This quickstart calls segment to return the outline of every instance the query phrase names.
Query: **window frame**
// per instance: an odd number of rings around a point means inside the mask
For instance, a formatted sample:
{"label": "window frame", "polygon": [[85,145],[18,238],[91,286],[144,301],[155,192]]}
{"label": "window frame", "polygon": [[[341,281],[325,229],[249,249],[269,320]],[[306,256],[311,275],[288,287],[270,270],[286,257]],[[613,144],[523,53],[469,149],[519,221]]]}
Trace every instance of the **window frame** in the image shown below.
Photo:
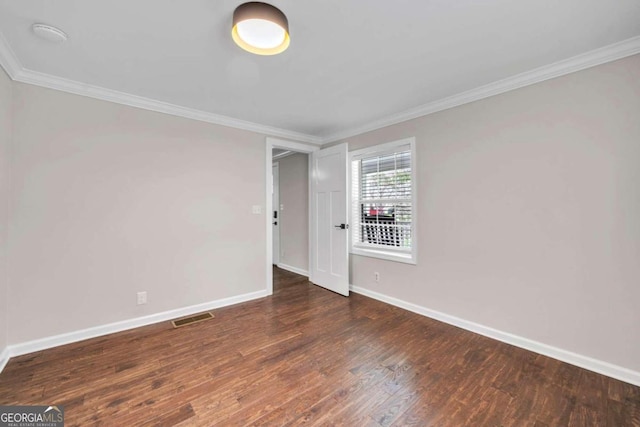
{"label": "window frame", "polygon": [[[417,261],[417,184],[415,136],[360,149],[349,152],[349,212],[352,229],[349,233],[349,248],[350,254],[358,255],[392,261],[416,265]],[[380,155],[396,153],[399,148],[409,146],[411,155],[411,249],[408,251],[398,251],[391,248],[377,247],[370,247],[357,246],[353,238],[353,230],[360,225],[359,219],[354,217],[353,202],[353,182],[354,178],[352,170],[353,162],[362,158]]]}

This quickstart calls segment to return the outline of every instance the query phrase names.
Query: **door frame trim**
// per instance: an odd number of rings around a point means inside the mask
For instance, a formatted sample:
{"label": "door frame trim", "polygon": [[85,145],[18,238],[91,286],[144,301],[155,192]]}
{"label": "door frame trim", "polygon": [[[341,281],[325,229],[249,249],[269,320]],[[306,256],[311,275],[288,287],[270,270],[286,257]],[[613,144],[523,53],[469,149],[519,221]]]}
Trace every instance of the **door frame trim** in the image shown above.
{"label": "door frame trim", "polygon": [[[279,180],[279,162],[275,160],[272,164],[272,177],[274,177],[273,171],[275,170],[277,173],[278,189],[278,193],[277,197],[278,201],[278,206],[272,206],[271,211],[267,211],[271,218],[272,224],[274,220],[278,222],[278,234],[277,239],[274,238],[273,233],[273,225],[272,228],[272,243],[276,241],[278,242],[278,253],[276,254],[272,252],[272,265],[275,264],[276,265],[280,263],[280,244],[279,233],[281,222],[279,205],[280,201]],[[277,218],[273,218],[273,214],[274,210],[278,212]],[[273,180],[272,190],[275,190],[275,177]],[[272,191],[272,205],[273,203],[273,198],[275,194],[275,191]]]}
{"label": "door frame trim", "polygon": [[[273,206],[271,194],[272,182],[272,163],[273,165],[272,152],[273,148],[287,149],[292,151],[309,154],[319,150],[319,146],[292,141],[271,137],[266,137],[265,164],[265,211],[266,243],[266,281],[265,288],[268,296],[273,294],[273,273],[272,269],[273,247],[273,234],[271,218],[271,213],[273,210]],[[308,166],[309,172],[309,187],[311,184],[311,175],[312,171],[310,167],[311,156],[309,156],[309,162]],[[309,215],[311,215],[310,203],[311,201],[311,192],[309,192]],[[311,246],[309,248],[309,257],[311,257]],[[312,225],[309,221],[309,233]],[[311,240],[308,244],[311,245]]]}

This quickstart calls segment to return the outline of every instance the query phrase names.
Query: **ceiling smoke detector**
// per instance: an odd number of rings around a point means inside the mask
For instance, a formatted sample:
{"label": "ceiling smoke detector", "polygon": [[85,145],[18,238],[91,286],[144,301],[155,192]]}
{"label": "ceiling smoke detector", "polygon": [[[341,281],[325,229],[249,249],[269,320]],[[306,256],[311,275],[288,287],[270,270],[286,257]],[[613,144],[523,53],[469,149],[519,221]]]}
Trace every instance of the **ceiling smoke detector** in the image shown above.
{"label": "ceiling smoke detector", "polygon": [[32,29],[35,34],[41,38],[51,42],[57,43],[61,43],[67,40],[68,36],[61,30],[52,26],[38,23],[32,25]]}

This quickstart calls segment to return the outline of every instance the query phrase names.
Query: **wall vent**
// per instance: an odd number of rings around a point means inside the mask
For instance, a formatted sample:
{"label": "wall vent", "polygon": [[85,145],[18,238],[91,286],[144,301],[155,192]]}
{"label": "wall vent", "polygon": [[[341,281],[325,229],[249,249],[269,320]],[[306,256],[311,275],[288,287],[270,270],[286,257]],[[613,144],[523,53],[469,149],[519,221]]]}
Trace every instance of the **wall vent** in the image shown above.
{"label": "wall vent", "polygon": [[174,320],[171,323],[173,324],[174,328],[178,328],[184,326],[210,319],[215,317],[209,312]]}

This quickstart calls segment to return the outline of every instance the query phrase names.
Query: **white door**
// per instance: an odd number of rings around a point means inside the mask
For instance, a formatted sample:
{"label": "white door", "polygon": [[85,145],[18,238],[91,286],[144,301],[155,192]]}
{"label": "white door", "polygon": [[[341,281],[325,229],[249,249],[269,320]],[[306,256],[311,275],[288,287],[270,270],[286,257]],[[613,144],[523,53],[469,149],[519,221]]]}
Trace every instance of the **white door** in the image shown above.
{"label": "white door", "polygon": [[279,264],[280,252],[280,232],[279,234],[280,226],[279,201],[279,163],[274,163],[272,167],[272,211],[270,214],[272,219],[273,237],[273,252],[272,250],[273,258],[272,262],[275,266]]}
{"label": "white door", "polygon": [[347,220],[348,216],[347,189],[347,144],[343,143],[329,148],[312,152],[312,166],[311,189],[312,197],[311,218],[311,254],[310,279],[313,283],[345,296],[349,296],[348,253],[348,227]]}

